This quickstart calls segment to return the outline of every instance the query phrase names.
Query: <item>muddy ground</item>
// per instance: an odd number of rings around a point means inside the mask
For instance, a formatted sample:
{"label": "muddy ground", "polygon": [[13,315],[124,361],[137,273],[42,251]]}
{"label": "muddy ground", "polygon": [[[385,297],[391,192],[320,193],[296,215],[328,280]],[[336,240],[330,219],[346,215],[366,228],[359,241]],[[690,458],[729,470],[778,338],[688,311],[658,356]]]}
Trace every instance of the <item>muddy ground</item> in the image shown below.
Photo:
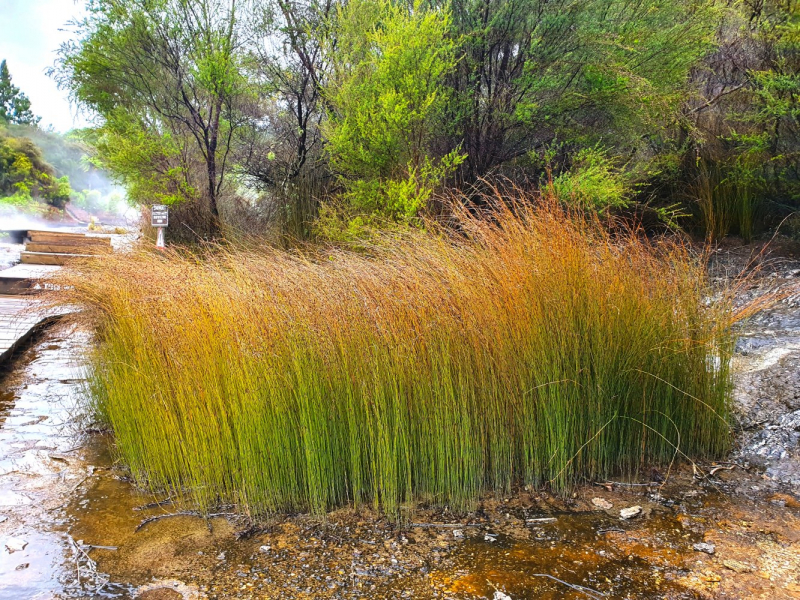
{"label": "muddy ground", "polygon": [[[136,490],[110,456],[108,436],[93,431],[84,413],[80,356],[88,335],[62,325],[41,338],[0,375],[0,599],[49,598],[493,598],[497,600],[547,598],[800,598],[800,449],[800,314],[797,295],[788,293],[800,278],[800,262],[786,255],[763,259],[757,285],[742,294],[742,302],[764,293],[787,291],[778,303],[742,325],[736,356],[737,446],[727,463],[679,466],[663,484],[588,483],[567,500],[534,490],[518,490],[508,498],[486,496],[469,515],[420,506],[402,527],[368,508],[339,510],[323,520],[303,515],[281,517],[253,528],[246,518],[225,515],[204,519],[167,504],[153,506],[163,498]],[[750,249],[726,248],[714,267],[716,277],[747,263]],[[633,508],[634,517],[621,519],[620,510]]]}

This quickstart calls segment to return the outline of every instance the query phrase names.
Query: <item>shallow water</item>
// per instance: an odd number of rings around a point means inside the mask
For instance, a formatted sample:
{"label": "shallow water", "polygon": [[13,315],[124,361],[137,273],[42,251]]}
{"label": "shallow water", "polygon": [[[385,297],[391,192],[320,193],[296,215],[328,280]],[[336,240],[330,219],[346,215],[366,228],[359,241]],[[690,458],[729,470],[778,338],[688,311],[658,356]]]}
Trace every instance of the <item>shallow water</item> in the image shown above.
{"label": "shallow water", "polygon": [[[458,516],[441,509],[419,507],[411,520],[423,525],[398,527],[367,508],[335,511],[325,521],[301,515],[276,518],[238,541],[235,534],[249,526],[244,520],[174,515],[181,509],[168,505],[136,509],[162,498],[136,490],[113,463],[106,435],[85,432],[90,425],[83,415],[80,351],[90,342],[87,334],[62,327],[41,338],[0,377],[0,599],[91,598],[491,598],[499,591],[513,599],[568,598],[800,598],[800,505],[793,496],[780,494],[756,473],[725,469],[701,482],[685,467],[663,487],[586,487],[567,500],[524,489],[509,498],[486,497],[474,513]],[[619,519],[620,508],[641,505],[643,513],[628,522]],[[714,556],[692,548],[697,542],[715,543]],[[598,511],[591,501],[600,497],[613,507]]]}

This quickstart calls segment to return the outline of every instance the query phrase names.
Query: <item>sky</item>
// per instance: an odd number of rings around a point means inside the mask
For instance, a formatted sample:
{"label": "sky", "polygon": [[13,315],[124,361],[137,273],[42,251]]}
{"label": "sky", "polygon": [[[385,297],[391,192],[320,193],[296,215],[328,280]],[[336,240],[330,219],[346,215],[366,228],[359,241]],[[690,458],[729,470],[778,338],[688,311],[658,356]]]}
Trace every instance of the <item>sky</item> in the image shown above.
{"label": "sky", "polygon": [[66,92],[58,89],[56,83],[45,74],[45,70],[53,64],[56,58],[56,49],[72,35],[66,30],[68,21],[83,15],[84,0],[0,0],[0,60],[7,60],[13,84],[21,89],[31,100],[33,113],[42,117],[41,127],[52,125],[55,130],[62,132],[87,125],[86,116],[79,114],[75,107],[71,106]]}

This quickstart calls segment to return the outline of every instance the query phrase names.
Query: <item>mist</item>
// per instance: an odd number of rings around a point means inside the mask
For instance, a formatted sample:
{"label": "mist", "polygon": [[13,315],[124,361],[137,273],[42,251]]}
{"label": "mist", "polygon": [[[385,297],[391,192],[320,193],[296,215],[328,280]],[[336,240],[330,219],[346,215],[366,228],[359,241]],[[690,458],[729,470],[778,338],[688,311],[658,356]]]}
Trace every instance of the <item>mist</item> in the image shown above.
{"label": "mist", "polygon": [[16,189],[18,184],[14,181],[4,189],[0,195],[13,200],[4,201],[0,196],[0,228],[24,227],[32,225],[51,228],[87,225],[92,222],[107,225],[122,225],[130,228],[138,219],[139,211],[130,205],[125,188],[119,185],[100,167],[90,160],[91,151],[88,145],[82,140],[80,131],[65,135],[30,126],[5,124],[0,129],[0,144],[5,138],[8,151],[24,152],[40,171],[48,174],[57,179],[64,177],[68,179],[71,191],[69,201],[49,199],[40,196],[36,186],[28,182],[24,182],[33,193],[20,196]]}

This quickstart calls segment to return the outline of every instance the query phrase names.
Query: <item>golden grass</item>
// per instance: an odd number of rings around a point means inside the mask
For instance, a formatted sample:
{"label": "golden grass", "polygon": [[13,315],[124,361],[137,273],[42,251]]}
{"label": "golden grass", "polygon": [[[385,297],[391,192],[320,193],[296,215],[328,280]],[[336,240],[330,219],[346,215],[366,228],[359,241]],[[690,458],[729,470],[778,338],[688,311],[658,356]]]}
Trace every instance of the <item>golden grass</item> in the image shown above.
{"label": "golden grass", "polygon": [[162,254],[144,250],[85,265],[69,276],[69,300],[84,304],[99,336],[92,358],[91,392],[99,416],[113,428],[119,453],[138,482],[191,500],[202,509],[230,501],[255,514],[287,510],[323,511],[345,503],[373,502],[393,514],[421,499],[465,509],[485,490],[507,491],[516,484],[548,485],[564,491],[580,479],[632,474],[643,465],[671,463],[677,450],[691,457],[717,457],[728,448],[730,310],[727,302],[708,303],[703,263],[676,240],[651,242],[633,232],[611,234],[597,222],[547,206],[496,210],[489,219],[460,214],[452,230],[419,231],[380,240],[363,253],[328,248],[296,252],[215,248],[200,256],[176,249]]}

